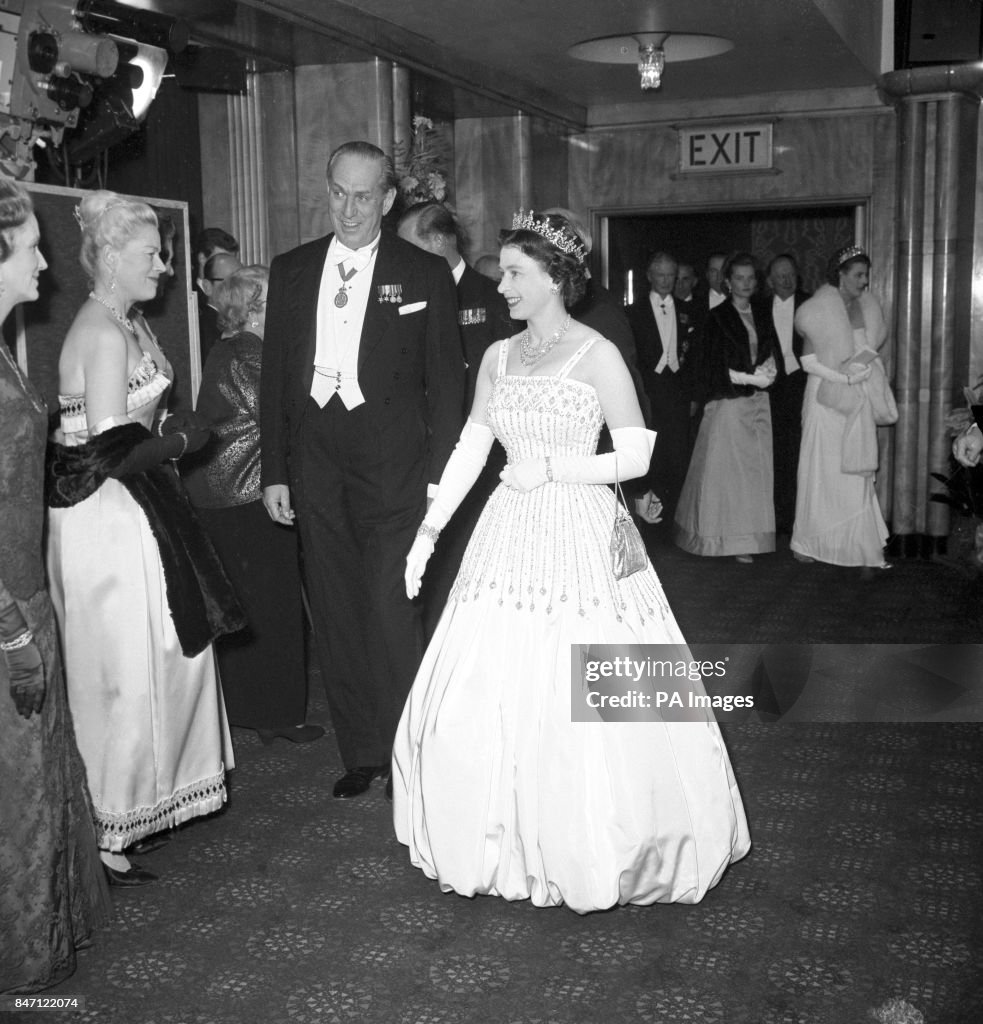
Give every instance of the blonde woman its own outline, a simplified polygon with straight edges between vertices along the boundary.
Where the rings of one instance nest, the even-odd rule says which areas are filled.
[[[76,211],[82,231],[81,261],[93,287],[68,332],[58,361],[62,442],[51,464],[49,566],[52,592],[62,631],[69,699],[91,789],[101,855],[111,884],[141,886],[156,876],[130,862],[123,851],[137,841],[186,820],[218,810],[226,798],[224,773],[234,763],[211,642],[215,636],[239,626],[238,610],[227,579],[180,486],[171,462],[204,444],[210,432],[192,417],[158,418],[158,407],[173,375],[168,360],[142,318],[130,319],[131,306],[154,298],[162,266],[156,215],[149,206],[104,191],[86,195]]]

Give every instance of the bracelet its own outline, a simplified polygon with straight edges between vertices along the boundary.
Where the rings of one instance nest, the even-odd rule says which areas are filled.
[[[186,433],[182,431],[175,431],[173,436],[181,437],[182,443],[182,447],[179,453],[170,457],[171,461],[175,462],[181,459],[187,451],[188,443],[188,438]]]
[[[440,534],[439,529],[422,521],[416,532],[416,537],[423,537],[429,539],[435,546]]]
[[[551,463],[551,456],[547,455],[545,458],[545,467],[547,482],[554,482],[554,478]]]
[[[34,634],[28,629],[12,640],[0,642],[0,651],[6,653],[20,650],[34,642]]]

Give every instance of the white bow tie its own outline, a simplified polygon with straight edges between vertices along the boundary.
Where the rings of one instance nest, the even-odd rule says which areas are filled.
[[[353,250],[335,240],[334,244],[328,253],[326,261],[328,265],[335,266],[345,263],[356,271],[361,271],[367,267],[378,247],[378,243]]]

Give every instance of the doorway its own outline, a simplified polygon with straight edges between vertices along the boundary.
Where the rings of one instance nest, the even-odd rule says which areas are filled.
[[[703,290],[707,257],[714,253],[752,252],[763,272],[772,258],[783,253],[791,253],[798,263],[802,288],[811,293],[824,283],[827,260],[834,251],[864,237],[864,204],[847,204],[772,208],[726,209],[710,212],[684,212],[620,213],[601,216],[600,235],[603,241],[601,256],[608,289],[627,304],[647,292],[646,268],[649,257],[658,250],[670,253],[680,262],[693,264]]]

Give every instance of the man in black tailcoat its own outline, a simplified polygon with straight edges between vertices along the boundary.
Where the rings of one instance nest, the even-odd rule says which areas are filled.
[[[772,422],[776,532],[791,534],[794,522],[797,486],[797,472],[802,428],[801,424],[802,408],[807,377],[798,360],[802,355],[803,338],[794,328],[794,313],[810,296],[799,287],[798,271],[793,255],[781,254],[773,259],[767,267],[766,280],[771,296],[770,303],[773,320],[780,343],[785,372],[780,374],[769,391]]]
[[[404,561],[426,509],[429,485],[435,486],[461,430],[464,382],[453,280],[445,263],[381,228],[396,195],[392,161],[367,141],[340,146],[329,159],[327,173],[329,212],[333,233],[275,258],[270,271],[260,408],[264,504],[275,522],[299,525],[306,590],[312,612],[316,652],[346,773],[334,786],[334,797],[354,797],[368,789],[374,777],[388,774],[391,746],[403,704],[423,654],[419,610],[405,595]]]
[[[696,323],[672,298],[678,262],[667,253],[657,252],[649,260],[647,270],[650,291],[629,307],[629,317],[634,333],[642,379],[650,401],[652,427],[657,434],[647,486],[663,503],[663,521],[671,523],[676,504],[685,478],[689,458],[690,408],[692,389],[689,361],[696,338]]]
[[[469,267],[461,255],[463,241],[461,229],[450,210],[438,201],[415,203],[400,216],[397,231],[401,238],[446,260],[457,286],[458,321],[462,350],[467,369],[464,414],[470,411],[482,357],[490,345],[515,333],[518,327],[510,318],[507,303],[499,292],[497,283]],[[496,441],[481,474],[450,521],[432,558],[422,589],[424,631],[427,638],[433,633],[462,560],[467,543],[488,498],[500,481],[499,475],[506,462],[505,452]]]

